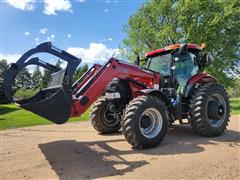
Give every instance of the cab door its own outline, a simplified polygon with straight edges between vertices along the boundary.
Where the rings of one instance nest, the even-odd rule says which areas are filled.
[[[190,52],[187,52],[187,53],[183,55],[179,55],[177,51],[173,56],[174,61],[175,69],[173,74],[179,85],[177,89],[178,92],[183,93],[184,91],[184,89],[188,81],[191,77],[199,72],[197,57],[194,53]]]

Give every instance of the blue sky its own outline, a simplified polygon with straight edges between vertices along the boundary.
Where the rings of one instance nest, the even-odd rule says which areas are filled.
[[[105,61],[113,52],[118,50],[119,45],[126,35],[123,31],[123,25],[127,24],[129,16],[133,15],[136,10],[146,1],[144,0],[80,0],[26,0],[5,0],[1,2],[1,30],[2,34],[1,39],[1,58],[6,58],[10,62],[14,62],[24,52],[42,42],[47,41],[52,41],[55,46],[67,50],[77,56],[81,57],[86,62],[91,64],[95,61]]]

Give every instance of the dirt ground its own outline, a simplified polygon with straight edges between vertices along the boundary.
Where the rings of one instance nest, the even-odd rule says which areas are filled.
[[[240,179],[240,116],[232,116],[228,129],[224,135],[216,138],[206,138],[196,135],[189,126],[183,126],[176,125],[170,129],[165,139],[160,146],[147,150],[133,150],[120,133],[107,136],[98,135],[88,122],[84,122],[70,123],[62,125],[48,125],[2,131],[1,134],[1,164],[0,179],[7,179],[11,180],[18,179],[92,179],[96,178],[117,179]]]

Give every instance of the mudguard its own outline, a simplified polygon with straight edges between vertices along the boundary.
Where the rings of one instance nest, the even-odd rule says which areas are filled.
[[[165,103],[169,109],[170,110],[174,109],[173,108],[173,106],[169,97],[161,91],[160,90],[152,89],[143,89],[139,91],[139,92],[143,94],[147,94],[155,96],[159,98],[164,102],[165,102]]]
[[[197,83],[209,83],[213,82],[215,83],[217,82],[216,78],[215,78],[212,76],[206,73],[200,73],[195,75],[189,79],[186,86],[184,90],[184,96],[187,97],[188,97],[189,94],[193,86]]]

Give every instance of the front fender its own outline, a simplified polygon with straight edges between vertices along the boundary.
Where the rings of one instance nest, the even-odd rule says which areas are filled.
[[[142,94],[143,94],[155,96],[162,100],[166,105],[168,108],[172,109],[173,107],[173,106],[170,99],[166,94],[159,90],[151,89],[143,89],[138,91]]]

